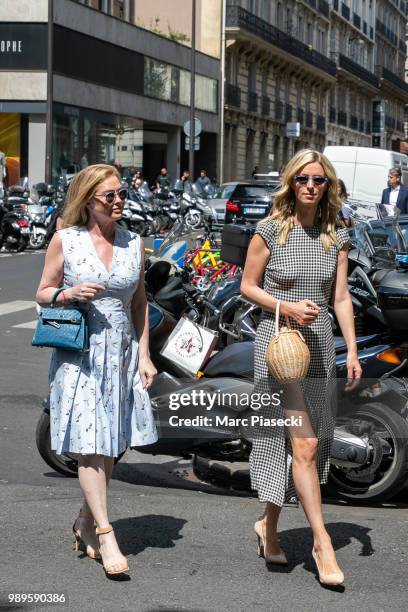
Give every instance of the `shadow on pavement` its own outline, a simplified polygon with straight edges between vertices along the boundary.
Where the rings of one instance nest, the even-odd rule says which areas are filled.
[[[137,555],[148,548],[158,548],[165,549],[172,548],[176,546],[175,542],[183,538],[180,532],[188,520],[167,515],[156,515],[152,514],[116,520],[113,525],[123,554],[128,555]]]
[[[303,568],[312,573],[317,574],[316,569],[311,553],[313,545],[312,530],[308,527],[279,531],[279,537],[280,543],[283,549],[287,554],[289,562],[288,566],[267,565],[270,572],[288,573],[292,572],[297,565],[303,565]],[[331,537],[334,550],[337,551],[352,544],[354,539],[361,543],[361,549],[359,555],[365,557],[373,555],[375,553],[369,533],[371,529],[361,525],[345,522],[330,522],[325,525]]]

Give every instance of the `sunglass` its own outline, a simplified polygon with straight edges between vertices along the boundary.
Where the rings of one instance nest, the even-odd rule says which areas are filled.
[[[102,193],[93,195],[103,197],[105,198],[107,204],[113,204],[116,198],[116,194],[123,202],[127,198],[128,194],[128,189],[124,188],[122,188],[116,191],[109,191]]]
[[[312,180],[314,186],[321,186],[328,182],[328,178],[323,176],[318,176],[300,175],[296,175],[295,177],[294,175],[294,180],[298,183],[302,185],[307,185],[309,182],[309,180]]]

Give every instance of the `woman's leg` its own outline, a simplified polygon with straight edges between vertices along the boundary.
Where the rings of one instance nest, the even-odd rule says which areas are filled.
[[[296,491],[312,530],[314,541],[314,549],[319,558],[320,564],[323,571],[328,574],[340,571],[330,537],[324,524],[321,499],[320,485],[317,467],[317,458],[318,440],[315,435],[301,394],[300,387],[291,389],[289,404],[301,409],[285,409],[285,417],[301,418],[301,425],[288,427],[292,449],[292,473]]]
[[[95,520],[97,527],[103,528],[109,525],[107,510],[107,481],[112,473],[113,459],[108,458],[107,465],[108,471],[105,473],[105,462],[107,458],[100,455],[81,455],[79,459],[79,467],[78,471],[80,484],[87,506],[91,512]],[[105,566],[113,569],[111,570],[119,569],[126,563],[126,559],[122,554],[119,549],[114,533],[110,532],[99,536],[100,550]]]
[[[277,527],[280,514],[282,508],[270,502],[267,502],[265,508],[263,516],[259,520],[263,525],[261,528],[265,538],[265,557],[273,556],[282,553],[282,550],[279,544],[277,534]]]
[[[104,464],[106,484],[106,487],[108,487],[112,475],[114,464],[114,458],[104,456]],[[92,514],[90,509],[84,496],[82,507],[81,509],[85,512]],[[93,522],[93,517],[92,520]]]

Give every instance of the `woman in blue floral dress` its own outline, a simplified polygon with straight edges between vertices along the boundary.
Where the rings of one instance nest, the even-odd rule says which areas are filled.
[[[68,194],[61,229],[54,235],[47,252],[44,269],[36,297],[40,305],[49,305],[56,289],[65,287],[56,300],[59,306],[76,302],[87,314],[90,337],[89,352],[74,352],[57,349],[53,352],[50,369],[50,412],[52,449],[59,453],[78,453],[79,481],[84,497],[82,509],[73,527],[77,550],[80,545],[91,558],[102,558],[106,574],[119,574],[128,570],[127,560],[120,551],[108,519],[106,493],[115,458],[129,447],[154,443],[158,439],[147,389],[152,383],[156,371],[150,359],[148,344],[148,312],[144,286],[144,246],[139,236],[118,226],[126,196],[126,189],[121,188],[120,176],[114,167],[101,164],[87,167],[73,178]]]

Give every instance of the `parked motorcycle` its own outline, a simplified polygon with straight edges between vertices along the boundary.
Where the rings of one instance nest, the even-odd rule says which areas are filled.
[[[26,249],[29,241],[30,233],[30,227],[22,212],[19,214],[13,210],[13,206],[11,204],[3,202],[5,203],[0,204],[0,250],[3,246],[8,251],[22,252]]]

